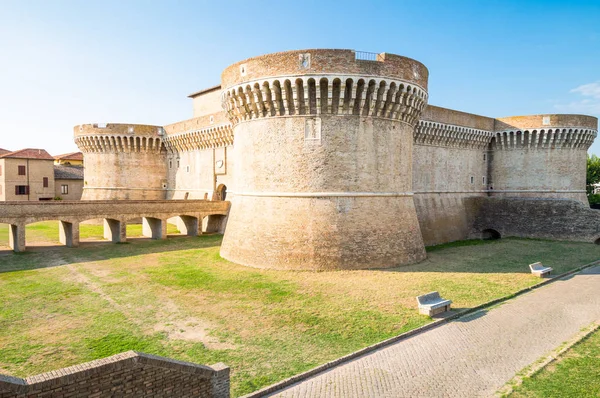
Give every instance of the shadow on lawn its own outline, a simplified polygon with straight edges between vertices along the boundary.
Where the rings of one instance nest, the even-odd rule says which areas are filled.
[[[127,242],[122,244],[116,244],[106,241],[95,241],[89,240],[80,242],[80,246],[76,248],[68,248],[62,245],[27,246],[27,250],[22,253],[15,253],[10,250],[0,250],[0,273],[46,268],[67,265],[73,263],[78,263],[130,257],[145,254],[163,253],[173,251],[207,248],[220,246],[222,238],[221,234],[207,234],[195,237],[180,235],[173,235],[164,240],[153,240],[145,237],[129,238]]]
[[[394,272],[409,273],[414,272],[437,273],[507,274],[522,275],[531,275],[529,264],[541,262],[546,266],[552,267],[554,271],[551,277],[598,260],[600,256],[600,248],[594,244],[582,242],[554,241],[541,239],[508,237],[504,239],[490,240],[467,240],[426,247],[427,255],[426,259],[416,264],[404,265],[393,268],[379,269],[384,272]],[[582,252],[581,246],[573,245],[584,245],[589,249],[586,253]]]

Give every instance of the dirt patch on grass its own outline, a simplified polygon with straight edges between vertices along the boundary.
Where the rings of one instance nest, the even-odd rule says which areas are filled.
[[[210,325],[195,318],[188,318],[161,324],[157,324],[154,329],[155,332],[165,332],[170,340],[182,340],[194,342],[200,342],[208,349],[220,350],[229,349],[234,349],[237,347],[231,343],[222,342],[218,339],[209,335]]]
[[[46,314],[42,317],[38,317],[27,321],[27,331],[28,341],[32,343],[39,339],[45,344],[59,344],[64,341],[64,336],[70,335],[71,330],[83,328],[87,322],[83,319],[78,317],[62,315],[63,314]]]
[[[99,295],[103,299],[109,302],[112,307],[124,313],[125,308],[118,303],[101,289],[100,285],[93,281],[88,277],[82,273],[73,265],[70,263],[67,267],[69,271],[70,280],[76,283],[82,284],[89,290]]]

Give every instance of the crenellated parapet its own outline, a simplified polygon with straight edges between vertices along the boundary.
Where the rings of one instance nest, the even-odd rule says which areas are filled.
[[[587,150],[592,143],[597,134],[598,119],[590,116],[569,114],[550,114],[548,115],[533,115],[508,117],[496,119],[494,127],[496,134],[492,143],[492,148],[498,150],[525,149],[566,149]]]
[[[180,132],[169,135],[167,139],[168,147],[171,151],[182,152],[223,147],[233,145],[233,130],[231,124],[222,124],[224,125],[211,126],[199,129]]]
[[[87,124],[74,127],[74,140],[79,149],[84,153],[149,152],[161,152],[166,151],[166,147],[164,137],[165,133],[163,128],[159,126],[140,125],[128,124]]]
[[[508,117],[495,120],[495,135],[491,143],[492,159],[489,182],[492,187],[491,196],[528,197],[538,197],[572,199],[587,203],[586,192],[586,165],[587,151],[597,134],[597,118],[588,116],[578,115],[551,114]]]
[[[352,115],[368,117],[376,117],[401,121],[415,126],[427,102],[427,91],[411,82],[386,78],[363,76],[337,75],[311,75],[309,76],[286,76],[243,83],[226,89],[222,94],[222,104],[233,124],[253,119],[266,117],[320,115]]]
[[[494,136],[494,132],[467,127],[458,126],[424,120],[421,120],[415,129],[414,138],[415,145],[427,145],[456,148],[466,148],[483,149],[487,147]]]
[[[587,150],[597,135],[597,131],[594,129],[579,127],[564,127],[560,128],[547,128],[503,131],[495,132],[492,142],[492,149],[497,150],[526,149],[574,149]]]

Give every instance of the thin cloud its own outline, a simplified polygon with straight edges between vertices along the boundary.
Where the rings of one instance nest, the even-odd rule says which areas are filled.
[[[593,98],[600,99],[600,81],[597,81],[597,82],[586,84],[570,90],[571,93],[578,93],[584,96]]]
[[[557,104],[553,107],[561,112],[567,113],[580,114],[600,115],[600,81],[595,82],[582,85],[570,90],[570,93],[576,94],[584,98],[567,103]]]

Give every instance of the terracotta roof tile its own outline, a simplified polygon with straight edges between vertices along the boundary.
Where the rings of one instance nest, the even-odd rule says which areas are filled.
[[[71,152],[73,153],[69,153],[60,155],[54,157],[55,160],[83,160],[83,154],[80,152]]]
[[[15,158],[30,159],[51,160],[55,159],[46,151],[43,149],[28,148],[0,155],[0,158]]]

